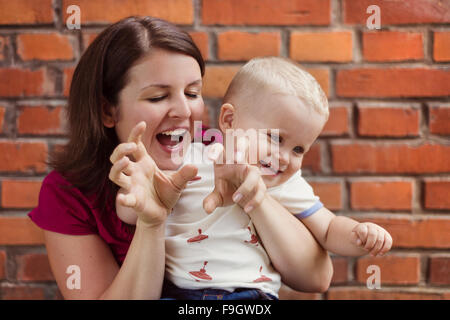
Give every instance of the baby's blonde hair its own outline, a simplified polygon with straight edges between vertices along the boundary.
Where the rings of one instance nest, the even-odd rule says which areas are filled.
[[[237,106],[244,101],[254,101],[253,97],[257,93],[265,92],[271,94],[281,94],[292,95],[298,97],[309,107],[328,118],[329,114],[327,97],[316,80],[298,64],[288,59],[279,57],[260,57],[249,60],[237,73],[230,84],[224,97],[224,103],[230,103]]]

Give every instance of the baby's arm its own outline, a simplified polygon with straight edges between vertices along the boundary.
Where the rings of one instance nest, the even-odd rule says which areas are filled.
[[[390,235],[386,230],[375,224],[371,223],[360,223],[350,218],[342,216],[336,216],[326,208],[322,208],[313,214],[301,220],[313,234],[321,245],[327,250],[342,256],[359,256],[371,253],[374,257],[378,254],[382,255],[389,251],[392,245],[392,239]]]

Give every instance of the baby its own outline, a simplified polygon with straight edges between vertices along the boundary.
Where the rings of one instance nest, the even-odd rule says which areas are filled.
[[[218,143],[206,147],[200,143],[191,143],[182,164],[193,164],[197,166],[199,179],[188,184],[166,222],[166,279],[177,288],[190,289],[219,288],[231,291],[237,288],[256,288],[271,296],[277,297],[282,278],[273,267],[252,223],[251,213],[260,202],[244,200],[250,196],[255,199],[264,197],[266,193],[280,203],[290,212],[302,221],[325,249],[342,256],[358,256],[366,254],[383,254],[390,250],[393,240],[386,230],[372,223],[360,223],[347,217],[337,216],[325,208],[306,181],[300,176],[303,157],[320,134],[328,118],[328,103],[325,95],[314,78],[295,63],[283,58],[267,57],[253,59],[241,68],[232,81],[225,95],[219,118],[219,126],[222,132],[227,134],[224,140],[224,153]],[[220,177],[227,171],[245,164],[226,164],[230,156],[229,151],[235,156],[234,139],[238,130],[246,133],[246,139],[245,154],[238,153],[238,158],[259,169],[257,179],[266,185],[255,194],[251,194],[252,190],[245,190],[245,181],[233,195],[234,204],[223,202],[227,182]],[[119,195],[116,202],[117,214],[125,223],[136,224],[136,215],[121,202]]]

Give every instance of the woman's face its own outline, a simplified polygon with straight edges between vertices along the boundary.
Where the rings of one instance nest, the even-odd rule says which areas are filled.
[[[179,154],[182,149],[183,143],[181,143],[183,134],[188,133],[193,134],[193,122],[202,118],[204,103],[201,95],[202,83],[201,71],[198,63],[193,57],[160,49],[154,49],[129,70],[128,83],[119,94],[118,117],[115,127],[120,142],[126,142],[131,129],[139,122],[146,121],[147,128],[142,138],[147,151],[154,160],[159,168],[163,170],[176,170],[179,165],[174,154]]]

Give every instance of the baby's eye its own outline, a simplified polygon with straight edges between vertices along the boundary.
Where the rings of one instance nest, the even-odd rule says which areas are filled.
[[[293,151],[298,154],[303,154],[304,152],[304,148],[300,146],[297,146],[293,148]]]
[[[277,143],[281,143],[282,138],[279,136],[278,135],[269,133],[268,135],[273,142]]]

